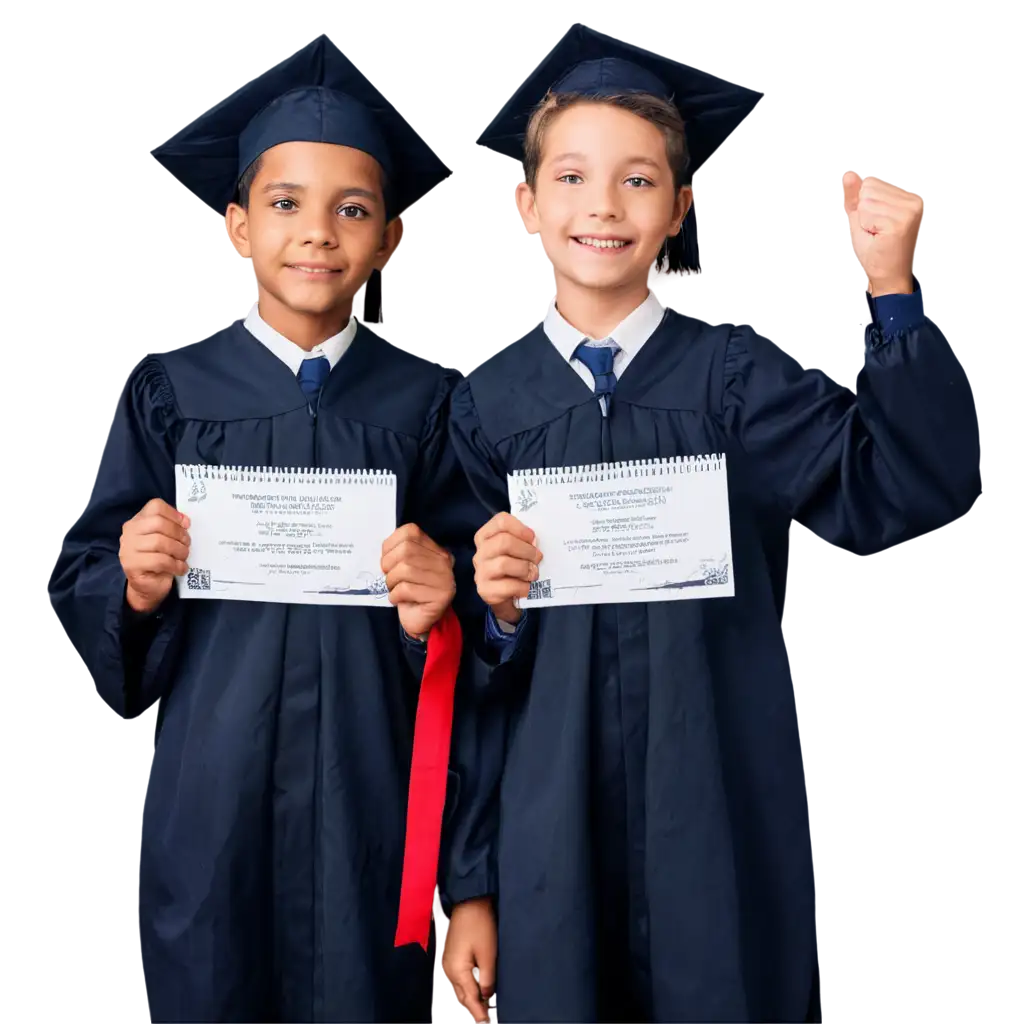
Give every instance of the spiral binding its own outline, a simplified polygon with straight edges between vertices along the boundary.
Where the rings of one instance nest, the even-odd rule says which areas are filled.
[[[515,470],[511,475],[517,483],[524,482],[534,485],[554,482],[563,483],[577,483],[623,479],[646,478],[664,475],[678,475],[699,472],[718,472],[726,469],[726,457],[724,453],[715,453],[687,456],[635,460],[579,466]]]
[[[220,466],[177,464],[176,469],[180,476],[190,480],[199,479],[223,480],[238,483],[266,483],[299,485],[353,483],[395,486],[396,478],[394,471],[378,469],[354,469],[348,470],[321,468]]]

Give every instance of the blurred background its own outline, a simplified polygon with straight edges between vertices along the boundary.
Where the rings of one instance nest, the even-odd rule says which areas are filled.
[[[759,13],[752,3],[688,4],[685,18],[604,4],[404,9],[383,0],[373,10],[171,6],[90,8],[40,3],[0,11],[0,306],[3,310],[0,385],[0,513],[4,548],[0,656],[0,1020],[131,1021],[140,1016],[133,943],[133,828],[140,773],[150,741],[145,727],[112,722],[88,699],[76,665],[60,644],[37,595],[64,522],[80,499],[113,392],[131,354],[204,330],[247,308],[246,275],[223,248],[220,225],[186,204],[141,159],[141,145],[303,36],[322,29],[353,32],[352,44],[386,91],[458,160],[458,177],[412,219],[408,246],[387,273],[382,319],[410,344],[431,347],[456,368],[540,311],[550,282],[547,268],[511,217],[511,166],[469,146],[476,125],[501,98],[505,86],[571,16],[616,29],[739,82],[768,88],[767,107],[699,185],[698,200],[707,231],[707,269],[680,281],[668,297],[754,326],[800,365],[848,379],[860,349],[861,288],[839,213],[840,168],[867,168],[925,195],[931,224],[922,255],[933,318],[953,340],[976,386],[984,413],[985,467],[974,510],[954,535],[883,557],[854,560],[796,551],[784,598],[813,770],[828,1021],[1024,1020],[1024,599],[1024,415],[1017,404],[1024,361],[1024,67],[1024,23],[993,4],[930,18],[925,4],[792,5]]]

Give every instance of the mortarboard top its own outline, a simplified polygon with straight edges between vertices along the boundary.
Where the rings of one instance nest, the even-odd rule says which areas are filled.
[[[569,30],[509,100],[480,137],[477,143],[517,159],[523,159],[525,134],[532,112],[549,93],[574,93],[596,97],[630,93],[649,93],[674,103],[685,122],[686,145],[690,158],[688,174],[692,175],[704,163],[754,107],[763,94],[729,82],[576,24]],[[688,251],[680,269],[698,269],[695,216],[691,207],[677,243]]]
[[[227,92],[210,106],[174,126],[160,141],[145,146],[145,157],[188,199],[197,201],[209,212],[220,216],[237,197],[238,181],[253,161],[272,146],[287,142],[326,142],[349,146],[372,156],[383,168],[387,181],[386,202],[388,217],[394,217],[447,169],[445,163],[403,125],[335,35],[316,35]]]

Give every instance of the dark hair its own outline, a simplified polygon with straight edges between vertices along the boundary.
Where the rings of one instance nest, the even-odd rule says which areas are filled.
[[[555,93],[549,92],[533,111],[526,129],[523,162],[526,181],[531,189],[535,189],[542,153],[545,133],[557,116],[568,108],[583,103],[610,105],[637,115],[660,129],[665,140],[667,159],[672,172],[675,190],[690,185],[693,177],[689,174],[690,156],[686,143],[685,124],[677,107],[670,101],[649,93],[627,93],[596,97],[578,93]],[[695,216],[691,207],[677,236],[667,237],[654,264],[659,272],[668,262],[668,271],[700,270],[696,249]]]
[[[237,197],[237,203],[245,209],[248,209],[250,198],[250,191],[254,180],[259,171],[262,160],[262,154],[255,158],[245,170],[239,180],[236,191]]]

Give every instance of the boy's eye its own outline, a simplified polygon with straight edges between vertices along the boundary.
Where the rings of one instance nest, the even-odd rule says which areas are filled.
[[[581,176],[573,173],[569,173],[559,177],[557,180],[569,184],[576,184],[582,182]]]
[[[294,200],[287,198],[283,198],[274,201],[272,204],[273,207],[284,211],[289,212],[295,208],[295,204]]]
[[[652,182],[641,176],[635,175],[626,179],[627,184],[635,188],[641,188],[649,186],[652,186]]]
[[[354,204],[347,204],[339,209],[339,214],[346,219],[359,219],[363,217],[368,216],[368,212],[363,208]]]

